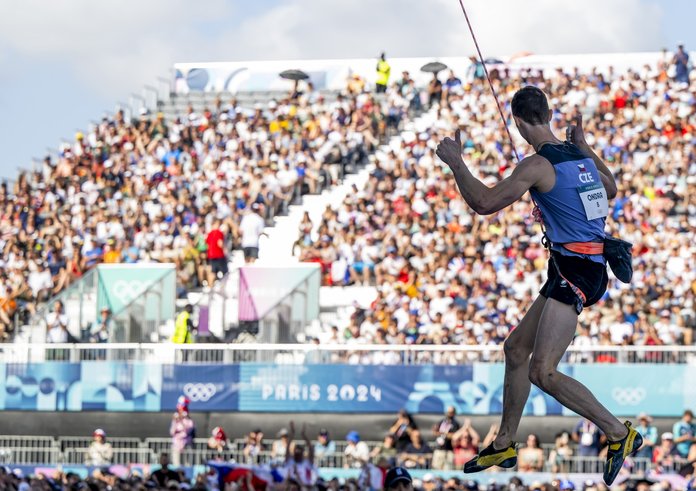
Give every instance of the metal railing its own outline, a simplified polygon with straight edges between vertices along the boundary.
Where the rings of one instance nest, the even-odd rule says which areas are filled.
[[[41,326],[44,330],[44,334],[47,330],[46,319],[49,313],[53,310],[55,302],[60,301],[64,307],[64,312],[68,318],[68,330],[73,337],[80,339],[82,335],[82,329],[84,325],[90,324],[96,320],[96,309],[98,282],[96,269],[91,269],[82,277],[74,282],[43,304],[30,319],[29,324],[35,326]]]
[[[33,465],[50,465],[59,464],[82,465],[90,464],[87,460],[87,452],[91,439],[84,437],[61,437],[55,440],[50,437],[22,436],[0,436],[0,464]],[[183,450],[180,455],[181,466],[203,465],[212,460],[221,460],[252,464],[273,464],[282,465],[283,458],[273,457],[271,452],[272,440],[263,440],[263,450],[248,454],[244,452],[245,440],[240,438],[230,441],[222,453],[207,447],[207,439],[197,438],[190,447]],[[136,438],[116,438],[109,439],[113,449],[112,464],[157,464],[161,452],[171,452],[171,438],[148,438],[143,441]],[[572,473],[602,473],[605,463],[605,457],[575,455],[559,458],[552,463],[549,458],[554,444],[542,444],[543,461],[537,471]],[[634,473],[646,473],[655,469],[664,474],[676,473],[687,461],[676,458],[657,464],[647,458],[629,458],[626,465]],[[319,467],[342,468],[350,466],[344,452],[347,445],[346,441],[336,441],[336,451],[316,458],[316,463]],[[410,465],[414,468],[431,469],[434,453],[428,453],[417,456],[423,459],[420,464],[402,454],[394,459],[396,463]],[[371,451],[382,444],[378,441],[365,441]],[[571,451],[577,451],[577,445],[571,444]],[[434,442],[429,442],[430,448],[436,448]],[[509,472],[521,472],[518,468]]]
[[[111,464],[128,465],[133,463],[144,464],[153,464],[158,462],[158,455],[145,448],[137,447],[129,448],[114,449],[112,455]],[[91,465],[88,459],[86,449],[67,448],[62,454],[62,463],[73,465]]]
[[[205,344],[183,345],[164,343],[133,344],[129,343],[95,344],[14,344],[0,344],[0,362],[9,363],[41,362],[48,360],[70,362],[98,360],[111,360],[179,364],[264,362],[290,365],[309,364],[415,365],[453,365],[477,362],[502,363],[504,359],[502,346],[450,345],[325,345],[303,344]],[[616,346],[570,347],[561,361],[575,364],[592,363],[696,364],[696,346],[676,346]]]

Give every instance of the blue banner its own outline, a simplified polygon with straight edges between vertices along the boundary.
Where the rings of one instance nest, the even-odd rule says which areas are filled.
[[[502,408],[503,377],[504,369],[502,365],[481,364],[449,366],[427,365],[420,366],[304,365],[281,366],[269,364],[245,364],[240,366],[240,382],[239,411],[289,412],[298,411],[366,413],[395,412],[404,407],[413,414],[424,413],[441,413],[449,406],[454,406],[459,414],[498,414]],[[555,399],[534,388],[525,409],[525,414],[543,415],[562,414],[562,407]]]
[[[79,363],[49,362],[28,364],[0,364],[0,410],[53,411],[173,411],[179,396],[184,395],[191,401],[191,410],[198,412],[221,411],[359,413],[392,413],[404,408],[413,414],[441,413],[449,406],[454,406],[459,414],[486,415],[500,413],[502,409],[504,366],[499,364],[476,363],[469,365],[444,366],[432,365],[410,366],[332,365],[324,364],[290,365],[261,364],[221,365],[204,364],[164,365],[155,363],[95,361]],[[561,365],[561,371],[583,382],[612,413],[622,416],[634,416],[644,410],[654,416],[674,417],[680,414],[684,408],[696,406],[696,366],[685,365],[607,364]],[[533,386],[524,410],[524,415],[574,415],[553,398]]]
[[[238,409],[238,393],[239,365],[171,365],[165,367],[163,371],[161,403],[163,408],[174,408],[178,397],[183,394],[191,401],[190,406],[191,411],[233,411]]]

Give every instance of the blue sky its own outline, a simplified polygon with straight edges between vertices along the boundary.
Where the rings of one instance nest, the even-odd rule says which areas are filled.
[[[41,158],[51,149],[115,107],[118,101],[128,102],[132,92],[141,93],[144,84],[154,84],[158,76],[166,76],[171,65],[178,61],[213,61],[372,57],[384,50],[391,56],[436,56],[469,55],[473,49],[457,0],[355,0],[340,2],[333,0],[123,0],[65,0],[25,0],[0,4],[0,173],[2,177],[16,178],[19,167],[30,167],[32,157]],[[691,49],[696,49],[696,32],[691,25],[696,17],[696,0],[586,0],[578,2],[499,0],[465,0],[485,54],[502,55],[525,51],[540,53],[655,51],[682,41]]]

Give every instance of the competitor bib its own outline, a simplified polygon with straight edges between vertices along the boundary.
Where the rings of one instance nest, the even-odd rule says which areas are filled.
[[[585,211],[586,217],[588,221],[606,217],[608,214],[608,201],[606,191],[604,187],[601,183],[596,183],[578,187],[578,192]]]

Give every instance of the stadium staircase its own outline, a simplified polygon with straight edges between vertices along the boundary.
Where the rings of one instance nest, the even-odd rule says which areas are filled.
[[[353,174],[346,174],[339,184],[314,195],[308,194],[302,196],[300,203],[289,206],[288,215],[275,217],[273,226],[265,228],[266,236],[260,237],[260,250],[258,264],[280,266],[298,262],[298,258],[292,255],[293,245],[298,238],[300,222],[307,211],[316,231],[326,206],[338,207],[352,191],[353,184],[360,190],[364,189],[370,173],[374,167],[373,161],[378,154],[392,146],[397,149],[401,143],[401,134],[393,137],[374,154],[369,156],[370,163],[360,168]],[[307,336],[320,338],[331,325],[345,325],[356,306],[367,306],[375,298],[376,290],[373,286],[323,287],[320,291],[320,318],[307,327],[306,336],[300,335],[300,342]],[[244,263],[242,251],[235,251],[230,267],[231,272],[213,292],[209,289],[189,293],[187,300],[195,304],[202,301],[208,303],[210,324],[221,326],[225,329],[236,323],[239,282],[237,271]],[[253,108],[257,103],[264,107],[273,99],[279,100],[286,96],[286,92],[256,92],[252,93],[191,93],[172,97],[169,101],[160,103],[159,110],[170,120],[191,110],[199,114],[207,108],[212,108],[218,99],[224,104],[234,97],[242,108]],[[403,130],[418,133],[431,127],[435,121],[435,112],[425,112],[407,124]],[[338,92],[326,91],[321,93],[327,102],[335,101]],[[211,333],[218,337],[224,337],[223,332],[215,330]]]

